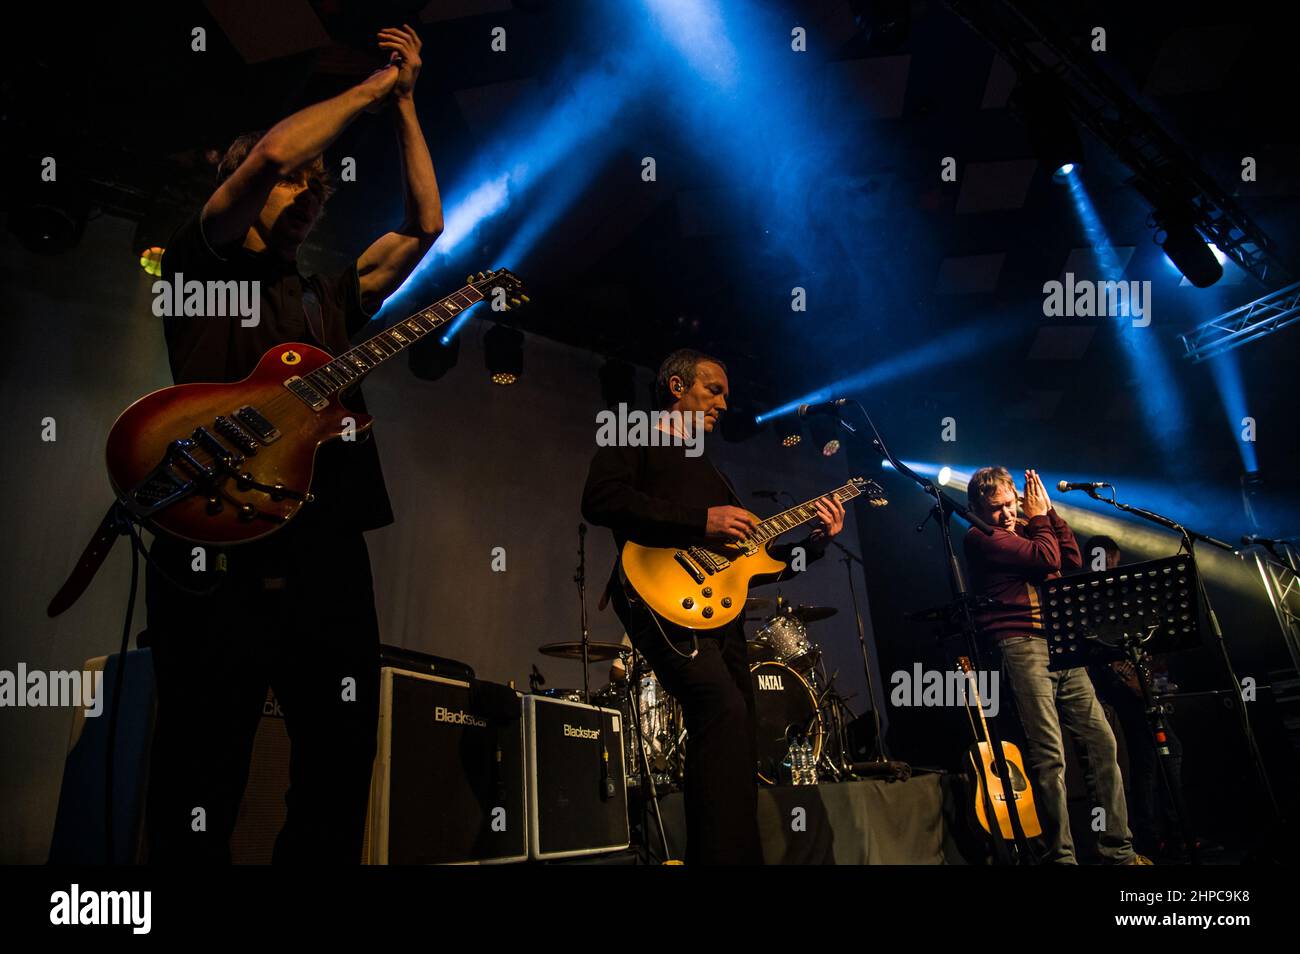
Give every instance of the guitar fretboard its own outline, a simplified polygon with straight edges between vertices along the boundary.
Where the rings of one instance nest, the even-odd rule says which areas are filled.
[[[467,285],[432,305],[400,321],[340,355],[328,363],[303,377],[324,395],[331,395],[354,385],[381,364],[449,322],[483,299],[484,295],[472,285]]]
[[[749,539],[755,543],[760,544],[819,517],[813,505],[824,496],[833,496],[842,502],[850,500],[860,495],[861,491],[858,487],[851,483],[840,487],[833,491],[798,505],[786,511],[761,521]]]

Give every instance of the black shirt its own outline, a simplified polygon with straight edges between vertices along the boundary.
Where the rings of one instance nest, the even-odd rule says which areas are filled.
[[[743,506],[732,485],[704,454],[690,458],[681,446],[600,447],[590,465],[582,502],[582,514],[588,522],[612,529],[619,551],[628,540],[647,546],[683,546],[704,541],[710,506]],[[809,563],[820,558],[825,552],[825,542],[813,543],[810,538],[798,543],[774,545],[768,551],[775,558],[789,563],[794,546],[803,546]],[[760,578],[756,583],[788,579],[792,571],[788,570],[774,578]]]
[[[241,316],[163,317],[172,377],[176,383],[236,382],[250,375],[265,352],[277,344],[294,341],[313,344],[335,356],[350,348],[349,340],[371,320],[362,307],[355,261],[335,277],[301,276],[295,264],[268,254],[255,254],[238,245],[219,254],[207,244],[197,213],[178,230],[166,247],[162,262],[162,279],[170,283],[177,272],[187,281],[260,281],[260,313],[257,325],[244,328]],[[364,433],[354,441],[332,440],[318,449],[312,487],[317,501],[308,507],[321,519],[350,530],[370,530],[394,522],[374,438]],[[366,413],[364,399],[359,388],[343,403],[351,410]],[[319,302],[319,317],[308,323],[303,297]],[[321,331],[321,341],[311,329],[311,324]]]
[[[741,504],[731,488],[705,454],[689,458],[681,446],[600,447],[591,463],[582,501],[582,514],[590,523],[611,528],[619,548],[630,539],[646,546],[680,546],[700,540],[705,534],[709,507]]]

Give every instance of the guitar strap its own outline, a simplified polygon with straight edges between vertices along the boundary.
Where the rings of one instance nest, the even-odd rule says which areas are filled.
[[[80,597],[96,574],[119,537],[129,531],[129,518],[120,510],[121,506],[116,500],[109,508],[94,534],[79,558],[72,572],[47,607],[47,616],[53,618],[71,607]]]

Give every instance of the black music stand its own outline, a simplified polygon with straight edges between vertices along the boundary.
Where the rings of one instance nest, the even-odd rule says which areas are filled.
[[[1152,743],[1158,756],[1162,779],[1194,864],[1198,859],[1180,787],[1173,784],[1165,705],[1153,696],[1141,654],[1163,654],[1196,648],[1201,645],[1202,620],[1200,588],[1194,556],[1181,553],[1176,556],[1054,579],[1037,587],[1049,651],[1048,670],[1059,670],[1127,659],[1132,662],[1140,688]]]
[[[1037,587],[1049,651],[1049,670],[1059,670],[1127,658],[1134,659],[1135,652],[1162,654],[1200,647],[1202,618],[1196,565],[1193,556],[1182,554],[1171,557],[1049,580]]]

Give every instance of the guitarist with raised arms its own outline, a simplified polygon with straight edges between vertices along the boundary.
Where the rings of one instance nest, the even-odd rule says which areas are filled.
[[[332,440],[317,453],[311,503],[273,535],[223,549],[159,534],[153,544],[147,582],[148,627],[158,687],[158,716],[148,813],[151,862],[229,862],[229,843],[248,772],[253,742],[269,684],[286,719],[292,746],[288,817],[275,845],[275,861],[357,863],[360,858],[378,716],[378,628],[365,532],[393,521],[374,441],[359,433],[356,440]],[[287,342],[307,343],[337,356],[421,260],[444,227],[438,185],[413,102],[421,43],[413,28],[383,29],[376,38],[389,63],[357,86],[286,117],[264,134],[237,138],[219,165],[217,190],[168,243],[162,263],[164,279],[259,282],[257,322],[238,316],[190,315],[163,319],[170,365],[176,383],[241,381],[269,349]],[[303,276],[295,258],[332,192],[322,154],[360,114],[383,109],[394,121],[404,176],[405,219],[336,275]],[[344,399],[348,408],[365,415],[358,388]]]
[[[607,592],[638,653],[648,661],[661,685],[681,704],[687,733],[684,788],[687,829],[686,861],[690,864],[763,864],[757,821],[756,751],[753,692],[741,615],[719,628],[692,630],[658,617],[620,578],[617,565]],[[581,509],[588,522],[611,528],[620,549],[630,541],[646,546],[672,547],[745,540],[760,525],[705,453],[695,455],[667,440],[647,446],[600,448],[591,462]],[[659,406],[685,421],[701,420],[706,434],[713,432],[726,409],[729,390],[726,368],[719,359],[685,348],[667,356],[659,370],[655,386]],[[803,543],[809,562],[821,556],[827,539],[843,530],[844,507],[830,496],[815,503],[818,525]],[[770,547],[771,555],[787,562],[793,545]]]

